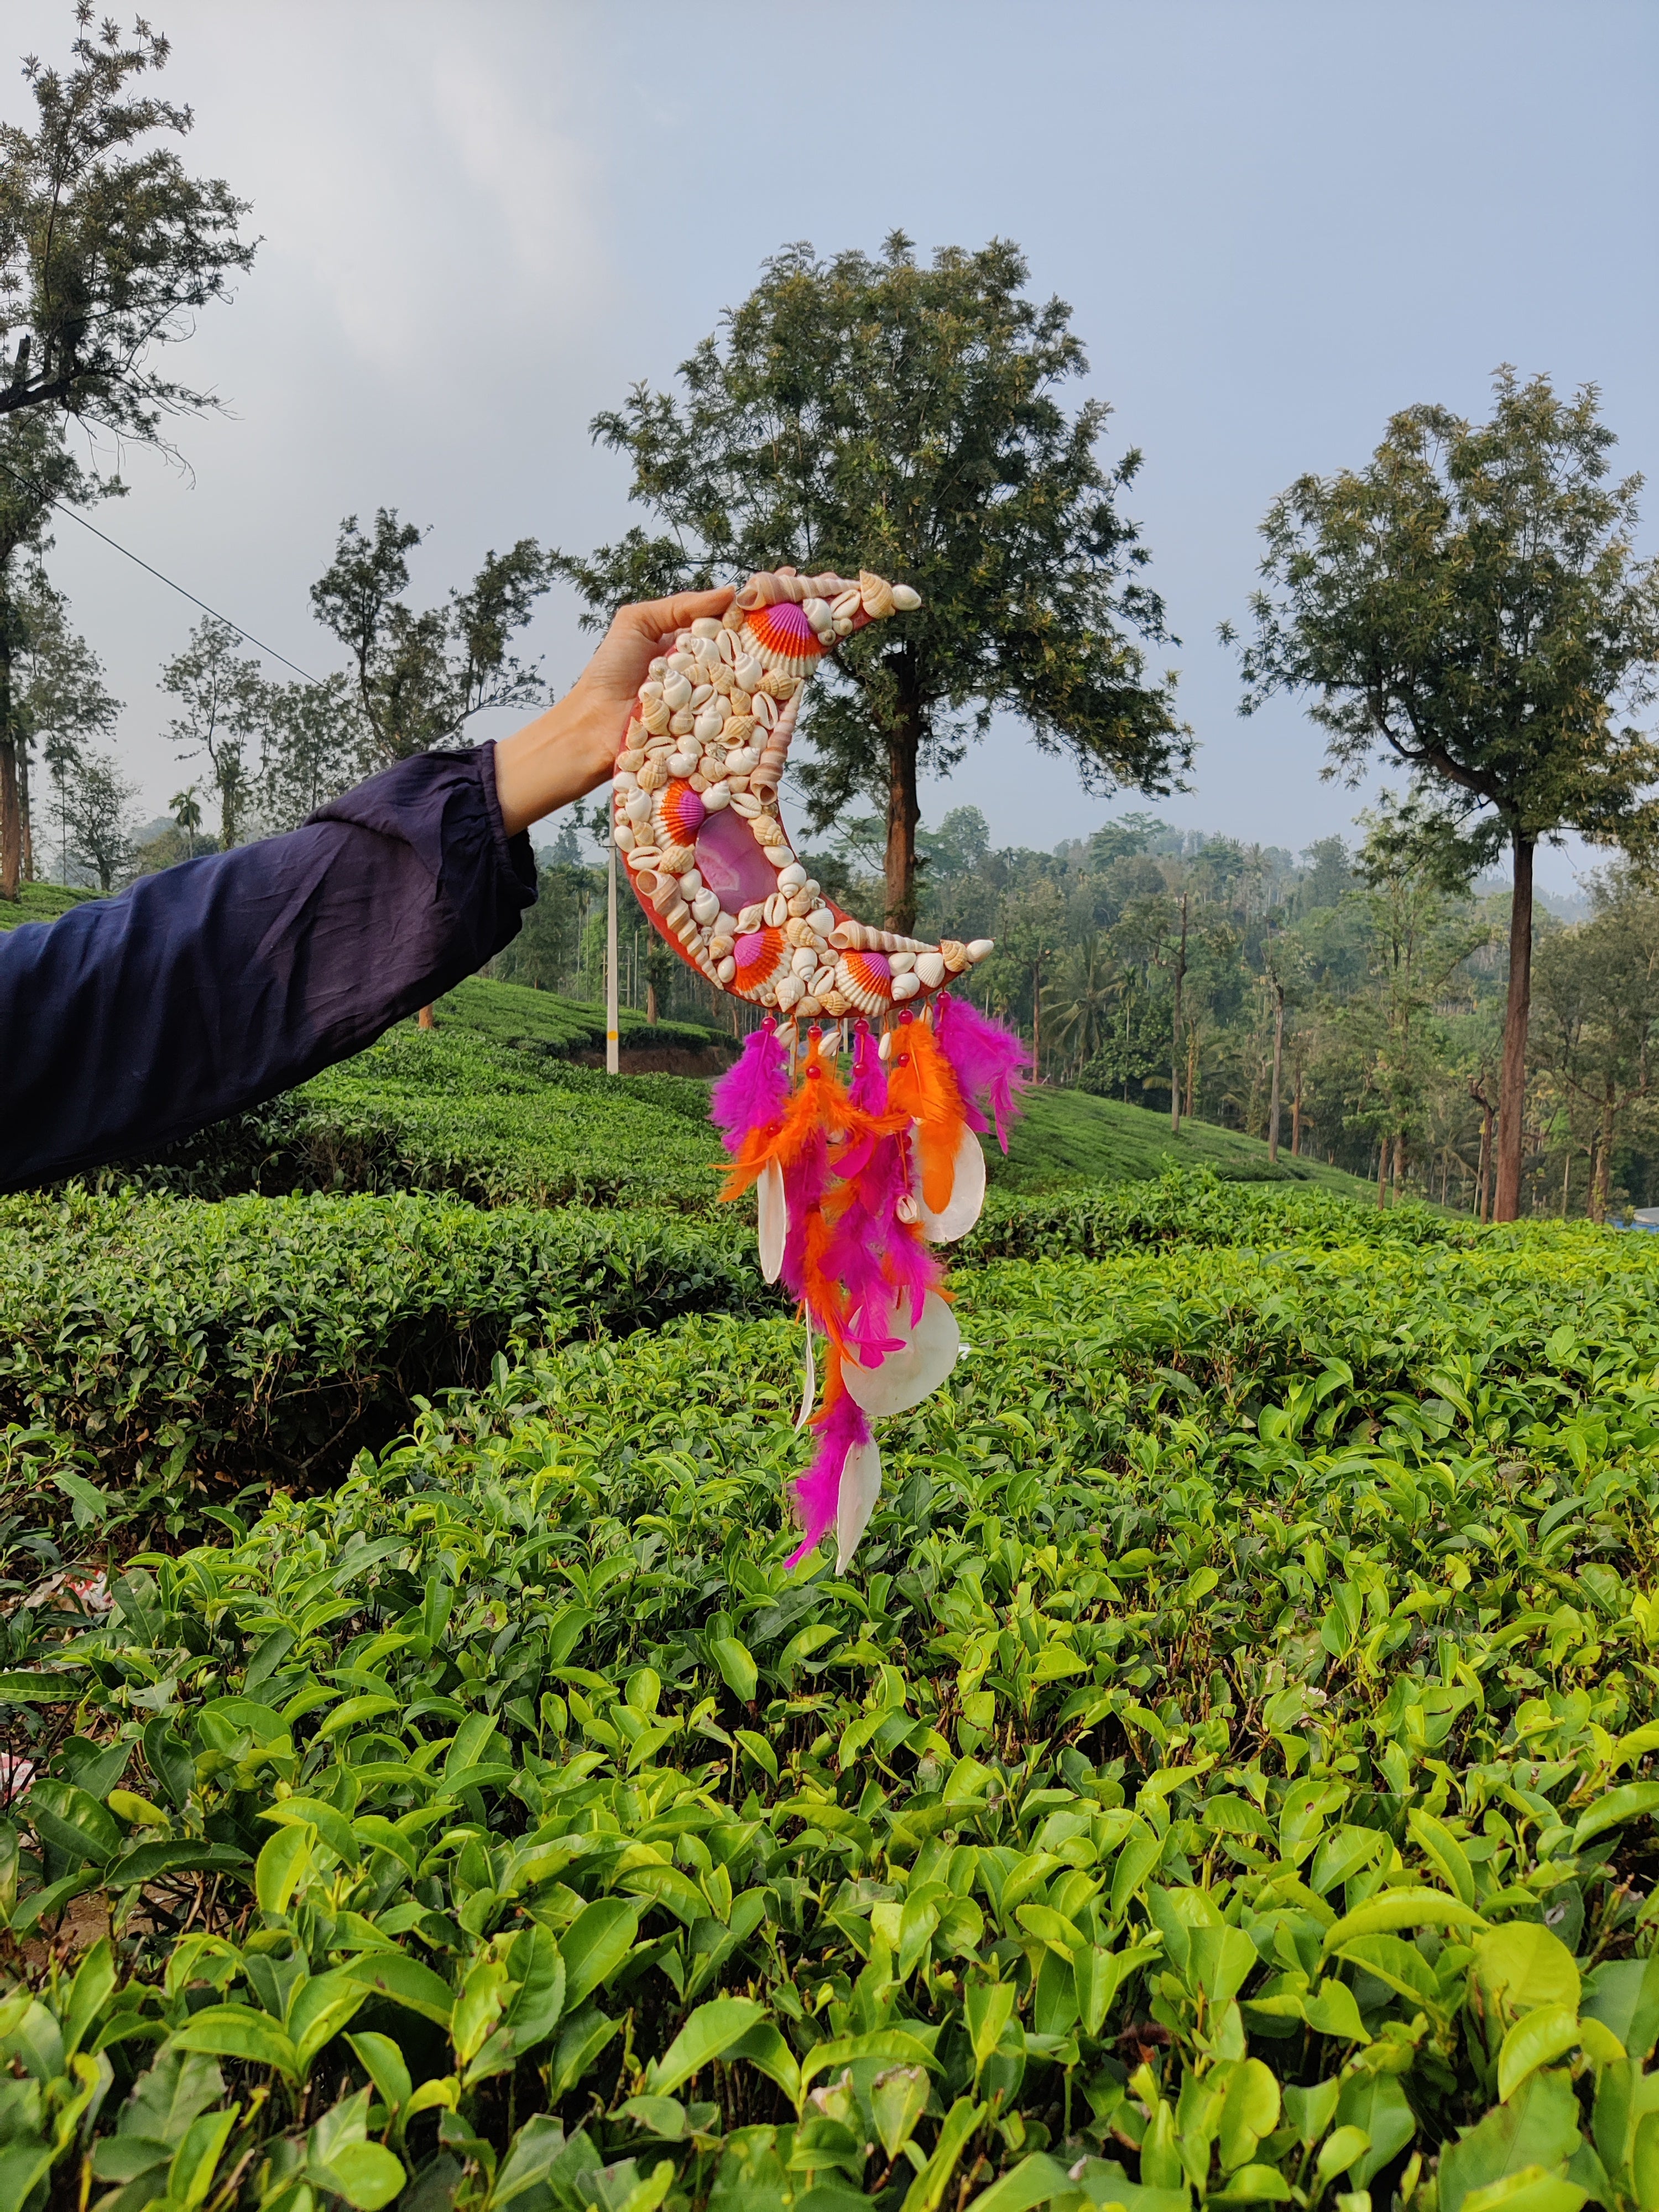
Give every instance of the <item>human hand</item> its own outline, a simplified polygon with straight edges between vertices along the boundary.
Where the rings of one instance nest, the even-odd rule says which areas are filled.
[[[597,787],[610,776],[627,730],[629,713],[652,659],[672,645],[674,634],[698,618],[720,618],[735,597],[732,586],[628,605],[619,610],[597,651],[571,691],[531,725],[496,745],[496,785],[504,824],[509,836]]]

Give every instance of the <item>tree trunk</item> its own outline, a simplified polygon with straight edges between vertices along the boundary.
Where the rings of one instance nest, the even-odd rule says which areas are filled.
[[[1379,1138],[1379,1152],[1377,1175],[1376,1211],[1383,1211],[1387,1202],[1387,1188],[1390,1142],[1388,1133],[1384,1133]]]
[[[1514,884],[1510,939],[1510,966],[1497,1129],[1497,1187],[1492,1218],[1501,1223],[1517,1218],[1525,1140],[1524,1121],[1534,894],[1533,886],[1534,841],[1516,829],[1512,838]]]
[[[1178,955],[1174,974],[1171,1075],[1171,1133],[1179,1135],[1182,1110],[1181,1071],[1180,1067],[1182,994],[1187,961],[1188,924],[1188,900],[1183,892],[1180,901],[1181,923]]]
[[[1402,1132],[1397,1132],[1394,1139],[1390,1204],[1396,1206],[1400,1203],[1401,1182],[1404,1165],[1404,1139]]]
[[[1276,1164],[1279,1156],[1281,1099],[1282,1055],[1285,1016],[1285,994],[1283,985],[1276,986],[1273,1064],[1268,1123],[1268,1157],[1270,1164]]]
[[[1040,1084],[1042,1079],[1041,1044],[1042,957],[1040,951],[1033,963],[1032,1031],[1033,1036],[1032,1078],[1035,1082]]]
[[[886,928],[908,934],[915,931],[917,903],[915,836],[920,818],[917,776],[922,719],[914,656],[907,648],[895,657],[898,697],[896,719],[888,736],[889,785],[884,878]]]
[[[26,744],[17,749],[19,793],[21,868],[22,880],[26,883],[34,882],[36,874],[33,836],[28,749]]]
[[[13,700],[10,628],[5,607],[0,605],[0,898],[16,901],[21,862],[21,808],[17,772],[17,755],[13,727]]]
[[[424,1031],[434,1030],[436,1026],[434,1006],[428,1003],[418,1010],[416,1018],[418,1030]]]
[[[646,986],[646,1018],[647,1025],[653,1027],[658,1025],[659,1017],[657,988],[653,981],[647,980]]]
[[[1493,1110],[1483,1086],[1477,1088],[1471,1085],[1471,1094],[1481,1107],[1482,1112],[1476,1191],[1477,1219],[1485,1224],[1490,1218],[1491,1184],[1492,1153]]]
[[[1610,1160],[1616,1109],[1613,1081],[1610,1076],[1606,1080],[1598,1148],[1589,1200],[1589,1218],[1599,1225],[1606,1223],[1610,1188]]]
[[[1304,1070],[1299,1058],[1294,1068],[1294,1076],[1291,1115],[1292,1122],[1291,1151],[1293,1158],[1300,1157],[1303,1125],[1303,1085]]]
[[[1198,1072],[1198,1032],[1195,1025],[1188,1025],[1185,1106],[1188,1117],[1192,1118],[1196,1112],[1199,1091]]]

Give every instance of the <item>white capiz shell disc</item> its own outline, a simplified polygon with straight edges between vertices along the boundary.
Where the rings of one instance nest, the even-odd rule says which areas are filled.
[[[873,1441],[849,1449],[840,1480],[836,1520],[837,1573],[844,1572],[850,1563],[871,1516],[881,1488],[881,1464],[878,1448]]]
[[[951,1193],[945,1208],[936,1213],[928,1208],[921,1194],[921,1176],[919,1160],[914,1176],[923,1238],[933,1243],[947,1243],[957,1240],[974,1226],[982,1210],[988,1182],[984,1151],[975,1133],[964,1127],[955,1160]]]
[[[757,1182],[757,1233],[760,1264],[763,1279],[769,1283],[776,1282],[781,1271],[787,1227],[787,1212],[781,1168],[774,1161],[763,1169]]]
[[[960,1330],[952,1308],[935,1292],[927,1293],[920,1322],[911,1331],[908,1297],[896,1305],[889,1318],[888,1334],[905,1340],[902,1350],[889,1353],[878,1366],[862,1366],[849,1347],[842,1369],[848,1393],[868,1417],[878,1418],[906,1411],[919,1403],[945,1379],[956,1363],[960,1343]]]

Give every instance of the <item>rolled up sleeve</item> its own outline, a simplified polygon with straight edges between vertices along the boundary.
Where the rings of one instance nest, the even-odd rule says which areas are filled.
[[[364,1048],[389,1026],[471,975],[515,935],[535,895],[536,872],[527,836],[506,836],[496,797],[493,746],[414,757],[325,805],[292,834],[190,862],[142,879],[118,898],[81,904],[51,924],[23,924],[0,939],[0,1189],[16,1189],[164,1144],[272,1096]]]

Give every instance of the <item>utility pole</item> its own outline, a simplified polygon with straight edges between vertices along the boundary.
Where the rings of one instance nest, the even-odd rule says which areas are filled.
[[[606,1070],[611,1076],[619,1073],[619,1001],[617,856],[615,838],[613,834],[608,839],[607,929],[606,940]]]

